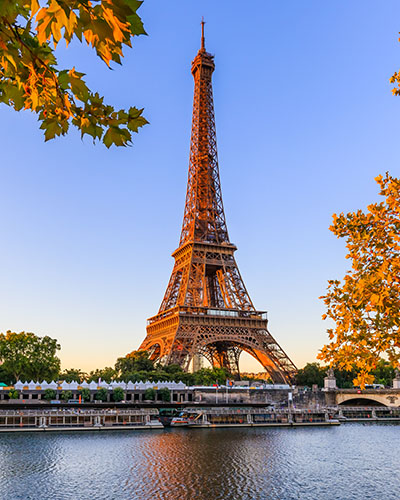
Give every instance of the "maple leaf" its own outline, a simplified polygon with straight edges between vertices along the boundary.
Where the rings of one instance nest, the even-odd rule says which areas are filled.
[[[67,45],[75,38],[80,42],[85,41],[95,49],[97,55],[109,66],[111,62],[121,63],[124,47],[131,47],[133,37],[146,34],[137,11],[143,2],[135,0],[33,0],[3,0],[0,15],[0,102],[12,107],[17,111],[24,109],[37,113],[46,141],[67,133],[71,125],[79,129],[82,136],[88,133],[94,140],[100,140],[107,146],[130,146],[132,134],[149,122],[141,115],[143,110],[132,107],[127,111],[114,109],[103,101],[102,97],[87,87],[83,78],[84,74],[73,69],[58,69],[55,54],[56,46],[63,38]]]

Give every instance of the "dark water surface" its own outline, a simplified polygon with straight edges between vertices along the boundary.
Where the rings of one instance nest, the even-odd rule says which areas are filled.
[[[138,431],[0,434],[0,500],[133,500],[259,500],[263,499],[286,500],[296,499],[351,500],[400,500],[400,425],[375,425],[347,424],[339,427],[325,428],[192,429]]]

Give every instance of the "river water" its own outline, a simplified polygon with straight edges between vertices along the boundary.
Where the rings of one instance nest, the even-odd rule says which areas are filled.
[[[9,433],[0,435],[0,500],[265,500],[318,500],[400,500],[400,425],[348,424],[330,428],[292,428],[173,429],[146,431],[129,431],[45,433]]]

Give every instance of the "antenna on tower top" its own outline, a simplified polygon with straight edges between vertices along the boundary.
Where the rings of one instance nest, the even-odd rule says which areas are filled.
[[[204,18],[202,15],[202,22],[201,20],[202,30],[201,45],[201,49],[204,49],[205,51],[205,44],[204,27],[205,23]]]

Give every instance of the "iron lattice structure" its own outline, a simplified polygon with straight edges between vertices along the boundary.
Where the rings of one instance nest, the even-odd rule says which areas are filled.
[[[239,357],[242,351],[248,352],[264,366],[275,383],[291,382],[297,369],[268,331],[266,313],[255,309],[244,284],[234,257],[237,248],[229,240],[222,199],[218,163],[212,85],[212,74],[215,68],[213,56],[206,52],[204,41],[204,25],[202,22],[202,39],[201,48],[192,63],[191,72],[195,80],[189,169],[185,208],[179,247],[173,254],[175,264],[158,314],[148,319],[147,336],[139,348],[150,352],[151,359],[167,364],[177,363],[187,370],[194,356],[202,355],[214,366],[223,366],[235,373],[239,373]]]

